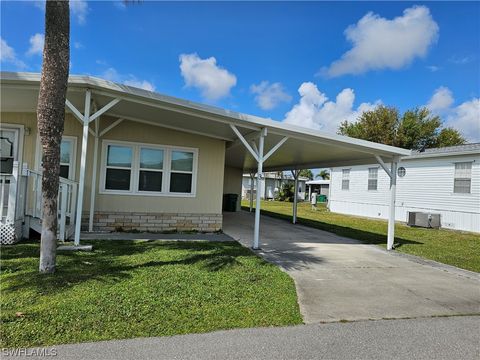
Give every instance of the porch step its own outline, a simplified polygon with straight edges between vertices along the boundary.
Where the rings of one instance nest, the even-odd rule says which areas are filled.
[[[42,228],[42,223],[41,219],[29,216],[29,227],[38,233],[41,234]]]
[[[42,222],[40,218],[32,217],[33,216],[28,216],[28,220],[27,224],[29,224],[29,228],[35,231],[40,234],[41,234],[42,230]],[[70,225],[66,227],[66,229],[65,240],[70,238],[74,233],[75,229],[73,225]],[[61,237],[58,229],[57,233],[57,237]]]

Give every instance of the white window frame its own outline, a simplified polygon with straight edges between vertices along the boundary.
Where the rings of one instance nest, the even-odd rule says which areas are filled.
[[[370,191],[378,191],[378,167],[370,167],[369,166],[368,171],[367,190]],[[376,181],[375,185],[376,184],[374,189],[370,189],[370,181],[376,180],[374,181]],[[371,177],[371,170],[376,170],[376,175],[373,179],[373,177]]]
[[[453,186],[453,190],[452,190],[454,195],[467,196],[472,194],[472,179],[473,161],[460,161],[454,163],[454,171]],[[455,180],[458,180],[456,179],[463,180],[469,180],[470,182],[469,192],[455,192]],[[457,174],[457,164],[470,164],[470,173],[468,178],[464,177],[458,177]]]
[[[68,179],[75,180],[76,168],[77,146],[77,136],[62,135],[62,141],[67,140],[72,142],[72,149],[69,166],[69,174]],[[38,171],[42,171],[41,167],[42,153],[41,141],[39,136],[37,136],[36,146],[35,161],[35,169]],[[65,165],[65,163],[62,164]]]
[[[187,147],[167,145],[133,142],[114,140],[102,140],[102,146],[100,180],[99,194],[105,194],[139,196],[182,197],[187,197],[191,198],[196,197],[198,170],[198,157],[199,149]],[[109,145],[128,146],[132,148],[132,163],[130,183],[130,190],[113,190],[105,189],[107,148]],[[162,192],[150,191],[138,191],[140,167],[140,148],[147,148],[159,150],[163,150],[164,154],[162,176]],[[193,153],[193,161],[192,172],[181,171],[173,170],[174,173],[192,173],[192,188],[190,193],[186,193],[170,192],[171,156],[171,151],[181,151]],[[148,171],[156,171],[153,169],[142,169]]]
[[[342,169],[341,187],[341,190],[345,191],[349,191],[350,189],[350,177],[351,169]],[[348,185],[345,189],[344,186],[344,181],[348,181]],[[347,176],[344,175],[347,174]]]

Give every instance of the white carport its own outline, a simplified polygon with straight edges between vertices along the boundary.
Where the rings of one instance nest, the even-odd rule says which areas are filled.
[[[87,76],[70,76],[66,107],[83,125],[79,193],[75,241],[79,243],[81,214],[83,207],[83,190],[85,183],[85,168],[88,134],[94,135],[94,162],[98,157],[98,140],[108,131],[123,121],[132,121],[224,140],[226,144],[225,166],[241,169],[246,173],[257,173],[257,189],[264,171],[292,170],[295,177],[299,169],[345,166],[378,162],[391,178],[390,213],[388,229],[388,249],[393,248],[394,228],[396,169],[399,156],[410,155],[410,151],[389,146],[308,129],[175,98]],[[2,89],[10,88],[8,92],[2,92],[2,104],[8,104],[12,109],[2,108],[2,111],[21,111],[18,109],[36,109],[40,74],[22,73],[1,73]],[[253,248],[258,248],[260,220],[260,195],[257,190],[257,199],[253,243]],[[105,115],[118,119],[101,131],[99,125]],[[92,224],[95,196],[91,196],[89,229],[92,230]],[[97,181],[95,172],[91,181],[94,186]],[[391,169],[387,167],[386,163],[391,163]]]

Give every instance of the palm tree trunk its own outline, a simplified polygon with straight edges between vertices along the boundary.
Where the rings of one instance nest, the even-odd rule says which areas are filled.
[[[68,1],[59,1],[47,0],[45,15],[45,43],[43,53],[43,62],[37,110],[38,127],[43,153],[42,205],[43,209],[39,272],[44,273],[54,273],[56,264],[57,228],[57,198],[59,186],[60,158],[60,146],[64,128],[66,94],[68,83],[70,50],[69,41],[70,34],[69,5]]]

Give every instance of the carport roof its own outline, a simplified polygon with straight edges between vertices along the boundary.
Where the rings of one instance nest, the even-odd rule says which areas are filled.
[[[308,168],[343,166],[376,162],[375,155],[381,156],[385,161],[390,161],[393,157],[411,155],[411,151],[390,146],[305,128],[176,98],[89,76],[70,76],[67,98],[77,109],[83,109],[86,89],[90,90],[95,103],[99,109],[115,98],[120,99],[119,103],[107,111],[105,115],[192,133],[226,141],[226,165],[249,171],[256,169],[257,163],[232,131],[231,125],[235,125],[242,135],[249,141],[257,138],[261,129],[266,128],[265,153],[283,138],[289,138],[264,164],[264,171],[270,171]],[[28,112],[35,111],[37,102],[40,74],[36,73],[20,73],[2,72],[0,77],[1,93],[1,112]]]

